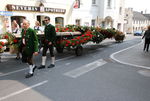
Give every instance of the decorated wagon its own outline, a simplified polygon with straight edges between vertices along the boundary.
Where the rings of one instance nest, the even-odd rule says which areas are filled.
[[[71,49],[75,50],[76,55],[78,56],[82,54],[82,48],[81,43],[79,39],[79,36],[81,36],[81,32],[56,32],[56,41],[55,46],[58,53],[63,53],[63,51],[65,48],[69,48],[68,47]],[[37,33],[39,40],[39,41],[43,40],[44,34],[45,33]],[[13,35],[18,39],[22,36],[19,34],[15,34],[17,35]],[[78,42],[74,42],[74,43],[68,40],[70,39]],[[42,42],[40,42],[40,46],[42,46]],[[76,40],[72,38],[76,37],[77,39]],[[70,46],[72,45],[72,47],[69,47]]]
[[[56,26],[56,39],[55,46],[58,53],[63,53],[63,50],[66,49],[70,50],[74,50],[76,55],[78,56],[82,55],[83,49],[83,47],[82,46],[90,41],[97,44],[104,40],[104,39],[109,38],[113,38],[118,42],[123,41],[125,36],[122,32],[112,29],[105,29],[98,27],[94,27],[80,26],[72,25],[68,25],[65,27]],[[8,43],[5,45],[10,48],[10,53],[16,53],[18,50],[18,39],[22,36],[19,34],[13,34],[6,32],[3,36],[3,41],[5,40],[6,42],[4,43]],[[38,32],[37,33],[39,40],[42,40],[43,36],[44,38],[44,33]],[[0,45],[0,50],[3,52],[4,51],[4,47],[3,50],[1,47],[4,45]],[[39,44],[42,46],[42,43]]]

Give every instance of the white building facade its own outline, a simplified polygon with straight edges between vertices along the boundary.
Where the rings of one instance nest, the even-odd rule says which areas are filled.
[[[49,16],[51,19],[51,23],[54,25],[59,25],[64,26],[68,24],[75,24],[85,26],[83,25],[90,26],[100,26],[104,28],[114,28],[123,31],[124,15],[124,0],[64,0],[16,0],[1,0],[0,7],[0,34],[7,31],[11,31],[11,21],[16,20],[20,27],[23,20],[24,19],[25,19],[29,20],[32,28],[37,20],[42,24],[40,25],[44,25],[43,21],[45,16]],[[75,7],[76,3],[79,5],[76,5],[81,7]]]
[[[70,19],[70,23],[75,24],[91,26],[99,26],[105,28],[113,28],[117,29],[121,31],[123,31],[124,19],[124,9],[125,11],[124,4],[124,0],[80,0],[80,8],[73,9],[73,11],[72,15]]]
[[[146,30],[148,25],[150,25],[150,16],[146,16],[150,14],[143,14],[143,12],[141,12],[133,11],[133,8],[126,8],[125,13],[125,22],[126,22],[124,26],[124,29],[127,34],[132,34],[136,32],[142,32]]]
[[[143,31],[147,29],[147,27],[150,23],[149,19],[145,16],[144,16],[143,12],[141,12],[133,11],[133,33],[137,31]]]

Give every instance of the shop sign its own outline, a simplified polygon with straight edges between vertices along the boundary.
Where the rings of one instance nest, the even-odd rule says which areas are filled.
[[[9,12],[10,11],[39,11],[39,7],[32,6],[28,6],[16,5],[8,5],[6,6]]]
[[[63,13],[63,14],[67,11],[64,9],[52,8],[45,8],[45,12],[58,13]]]
[[[40,12],[44,12],[57,13],[63,13],[63,14],[67,11],[65,9],[53,8],[45,8],[43,5],[42,7],[30,6],[16,5],[14,5],[8,4],[6,7],[8,11],[27,11]]]
[[[9,11],[0,11],[0,16],[12,16],[13,14],[13,12]]]

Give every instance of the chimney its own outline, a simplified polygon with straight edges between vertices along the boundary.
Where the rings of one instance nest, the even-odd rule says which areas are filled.
[[[145,9],[145,15],[147,13],[147,9]]]

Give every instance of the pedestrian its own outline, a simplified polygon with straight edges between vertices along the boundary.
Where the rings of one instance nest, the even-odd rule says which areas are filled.
[[[55,27],[54,26],[50,24],[50,17],[46,16],[44,19],[46,26],[45,24],[44,35],[43,46],[44,44],[43,48],[42,55],[42,63],[40,67],[37,68],[40,69],[41,69],[46,67],[46,54],[48,49],[49,49],[51,58],[51,63],[48,67],[49,68],[53,68],[55,66],[55,62],[54,49],[54,43],[56,38],[56,34]]]
[[[16,20],[13,20],[12,25],[12,34],[20,34],[21,33],[19,29],[19,26]],[[18,48],[16,55],[16,60],[19,60],[20,58],[19,50]]]
[[[20,34],[19,27],[19,26],[16,20],[13,20],[12,25],[12,33],[15,34]]]
[[[42,31],[40,24],[40,22],[38,21],[35,22],[34,30],[38,31]]]
[[[144,48],[143,51],[145,51],[145,49],[148,53],[150,41],[150,25],[146,28],[148,28],[145,32],[142,38],[142,39],[145,38]]]
[[[40,25],[40,22],[38,21],[35,22],[34,30],[35,30],[37,34],[42,34],[43,33],[42,28]],[[39,53],[42,47],[42,41],[41,43],[42,37],[39,37],[38,41],[39,41],[38,47],[39,49]]]
[[[35,64],[33,62],[33,55],[36,55],[34,56],[38,55],[38,39],[36,34],[34,30],[29,27],[30,25],[29,21],[28,20],[24,20],[23,23],[23,28],[21,34],[21,42],[22,52],[21,50],[22,54],[22,62],[27,63],[28,63],[29,67],[29,73],[24,77],[28,78],[33,76],[34,72],[34,71],[36,68]]]

